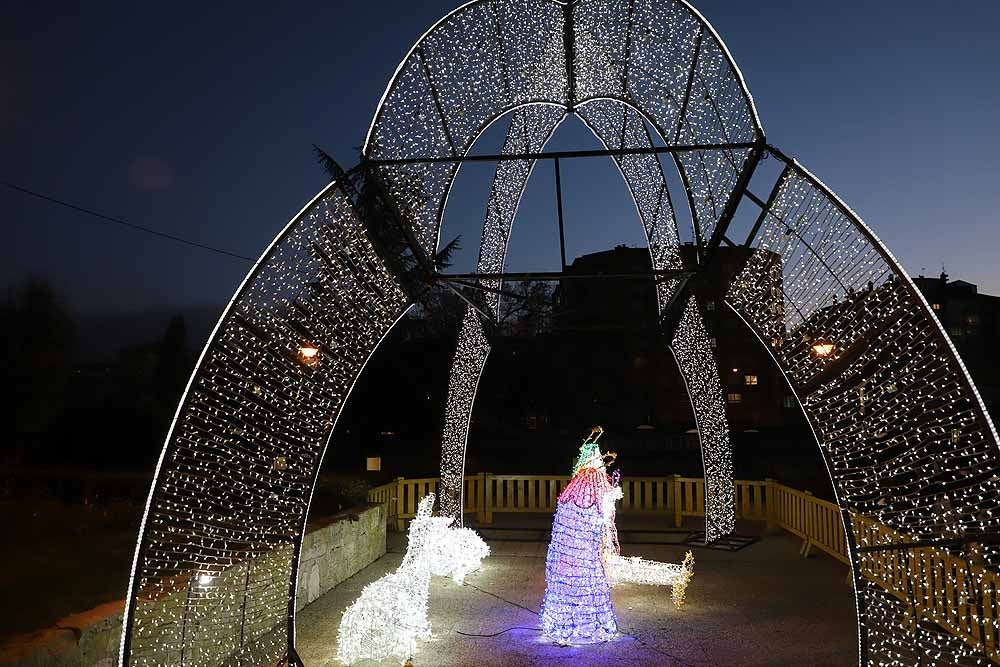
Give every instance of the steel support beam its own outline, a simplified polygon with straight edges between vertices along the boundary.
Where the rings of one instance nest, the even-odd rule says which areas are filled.
[[[522,281],[554,281],[584,279],[615,279],[624,280],[628,279],[651,280],[677,278],[686,278],[692,276],[696,272],[685,270],[662,270],[658,271],[623,273],[591,273],[545,272],[480,273],[444,274],[438,273],[434,276],[437,281],[443,282],[481,280]]]
[[[553,161],[554,165],[558,220],[561,266],[561,270],[565,271],[567,267],[565,245],[564,222],[561,177],[560,162],[558,158]]]
[[[672,154],[699,151],[748,149],[760,145],[755,142],[725,142],[694,145],[653,146],[622,149],[601,149],[500,154],[446,156],[434,156],[410,158],[380,159],[366,159],[365,164],[373,166],[386,166],[412,164],[438,163],[492,162],[518,160],[542,160],[546,159],[608,157],[631,155],[662,154]]]

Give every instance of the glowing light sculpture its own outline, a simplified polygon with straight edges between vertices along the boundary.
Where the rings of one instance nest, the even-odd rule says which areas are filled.
[[[735,510],[736,504],[732,453],[718,368],[696,300],[692,296],[684,306],[683,313],[670,347],[679,368],[683,369],[682,374],[693,409],[700,438],[705,482],[705,540],[710,543],[732,533],[735,528]]]
[[[582,467],[559,496],[546,561],[546,590],[540,615],[543,630],[548,637],[560,644],[578,644],[597,643],[610,640],[617,634],[617,620],[612,606],[609,581],[602,561],[603,539],[606,531],[608,507],[605,500],[615,492],[599,458],[595,465],[588,464]]]
[[[604,458],[616,459],[615,453],[602,454],[597,442],[604,430],[596,426],[581,446],[573,471],[572,479],[558,497],[546,562],[546,589],[541,612],[542,626],[546,636],[561,644],[583,644],[607,641],[617,635],[617,622],[611,602],[610,588],[615,585],[628,583],[671,586],[674,605],[679,609],[684,601],[686,589],[693,573],[694,556],[688,551],[681,565],[621,556],[617,535],[615,503],[623,496],[617,471],[609,477],[604,462]]]
[[[452,528],[453,517],[432,517],[434,493],[420,500],[416,514],[409,527],[407,552],[397,570],[367,585],[357,600],[345,610],[338,631],[337,659],[346,664],[352,664],[361,660],[378,660],[394,658],[402,662],[412,658],[417,649],[417,641],[432,636],[427,614],[427,606],[431,576],[451,576],[456,583],[461,583],[466,575],[478,568],[490,549],[475,532],[465,528]]]
[[[609,582],[612,586],[631,583],[643,585],[669,586],[672,590],[672,600],[676,608],[680,608],[684,602],[687,587],[693,575],[694,558],[691,551],[687,551],[682,563],[678,564],[647,560],[637,556],[626,557],[614,552],[605,555],[605,566]]]
[[[769,196],[745,245],[758,247],[728,293],[727,302],[771,353],[809,420],[843,512],[857,598],[860,664],[951,665],[983,660],[997,631],[996,615],[965,614],[975,629],[931,624],[935,607],[920,599],[899,600],[880,585],[881,561],[860,547],[887,547],[867,526],[879,521],[906,540],[939,540],[956,534],[970,540],[1000,531],[1000,454],[997,432],[961,360],[929,306],[896,260],[857,215],[802,166],[768,143],[743,77],[714,29],[684,0],[619,1],[473,0],[443,18],[409,50],[387,87],[364,142],[365,178],[385,185],[386,205],[397,210],[419,251],[429,255],[438,243],[441,217],[460,160],[487,127],[504,114],[534,105],[586,115],[588,105],[611,99],[641,115],[657,140],[671,147],[695,226],[695,241],[706,248],[721,243],[759,161],[767,155],[786,165]],[[372,352],[411,302],[374,246],[355,207],[356,170],[320,192],[277,236],[237,290],[202,352],[165,441],[142,520],[123,618],[120,665],[299,664],[294,651],[297,566],[312,490],[340,410]],[[927,572],[926,579],[939,576],[964,600],[989,599],[986,576]],[[977,549],[975,568],[998,568],[1000,554],[994,545]],[[659,192],[636,188],[637,208],[652,211]],[[909,550],[898,575],[920,571],[919,558]],[[815,339],[834,344],[823,357],[812,350]],[[631,121],[621,146],[638,147]],[[964,547],[949,541],[936,547],[960,555]],[[298,352],[303,346],[318,350],[308,360]],[[643,161],[625,157],[625,173]]]
[[[705,465],[706,491],[705,540],[710,543],[735,530],[734,487],[732,473],[730,440],[717,366],[699,310],[695,307],[685,310],[685,318],[668,343],[686,384],[693,409],[700,439]],[[441,479],[442,512],[462,521],[466,445],[477,385],[490,350],[483,323],[474,310],[467,308],[459,335],[451,371],[442,446]],[[663,168],[657,156],[650,154],[615,155],[615,162],[631,194],[645,233],[654,270],[682,269],[676,217]],[[534,160],[505,160],[498,163],[484,224],[477,271],[481,273],[501,273],[517,207],[534,165]],[[607,149],[653,148],[653,141],[642,115],[618,100],[594,99],[580,105],[575,112]],[[565,110],[546,105],[531,105],[514,110],[502,154],[509,155],[540,151],[565,117]],[[679,279],[658,279],[655,284],[659,314],[664,317],[679,293]],[[485,300],[494,313],[499,312],[501,280],[483,279],[480,284],[487,289]]]

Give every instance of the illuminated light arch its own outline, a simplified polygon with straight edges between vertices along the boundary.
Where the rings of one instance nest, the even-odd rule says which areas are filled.
[[[698,238],[709,239],[741,177],[758,160],[764,136],[753,102],[737,66],[714,30],[688,3],[680,1],[557,2],[553,0],[474,0],[443,18],[417,41],[395,72],[378,107],[363,148],[364,156],[375,163],[393,198],[412,221],[415,236],[428,252],[437,245],[443,211],[459,162],[404,162],[425,157],[454,158],[464,156],[486,126],[510,111],[531,103],[550,104],[573,110],[591,100],[616,100],[639,111],[667,143],[712,147],[725,144],[731,147],[688,151],[676,158],[691,200]]]
[[[1000,460],[996,431],[961,361],[925,302],[897,262],[858,217],[807,171],[766,144],[753,102],[725,46],[701,16],[681,0],[586,0],[565,4],[549,0],[476,0],[448,15],[417,42],[391,80],[365,140],[363,177],[387,188],[386,198],[412,232],[416,251],[431,252],[437,247],[442,212],[459,162],[484,127],[513,109],[537,102],[573,110],[592,100],[614,99],[640,113],[671,147],[688,147],[674,154],[701,246],[718,246],[759,159],[767,153],[787,163],[748,242],[758,248],[728,292],[727,302],[769,349],[809,419],[844,513],[858,605],[859,653],[861,663],[958,664],[975,651],[956,636],[913,621],[910,605],[881,588],[866,548],[874,542],[997,532]],[[121,658],[124,665],[296,663],[294,627],[297,561],[316,475],[344,401],[375,348],[412,301],[376,249],[355,206],[358,171],[325,188],[274,240],[231,300],[197,364],[165,442],[145,511],[126,603]],[[811,355],[810,342],[821,338],[834,346],[829,356]],[[996,548],[985,547],[981,558],[991,568],[1000,560]],[[955,590],[969,582],[948,572]]]
[[[681,325],[674,329],[669,346],[687,387],[701,442],[705,481],[705,540],[711,542],[732,533],[735,527],[735,504],[731,447],[717,364],[699,311],[692,296],[688,298]],[[468,307],[463,319],[450,375],[442,442],[440,499],[442,513],[463,521],[465,461],[469,428],[477,389],[491,347],[478,313]],[[614,161],[630,192],[646,237],[653,270],[682,269],[676,217],[662,165],[655,154],[614,155]],[[484,221],[477,273],[500,273],[503,269],[510,235],[520,200],[536,161],[529,159],[499,161],[496,171]],[[577,107],[575,112],[606,149],[649,148],[654,145],[643,115],[617,100],[592,100]],[[526,106],[513,111],[502,154],[515,155],[541,151],[569,112],[553,113],[553,107]],[[658,312],[664,317],[682,285],[678,279],[659,279],[655,284]],[[486,305],[494,314],[499,314],[501,280],[483,279]]]

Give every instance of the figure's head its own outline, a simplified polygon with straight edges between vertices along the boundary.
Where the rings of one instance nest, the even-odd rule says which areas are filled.
[[[435,536],[426,548],[427,558],[432,576],[450,576],[457,583],[462,583],[466,575],[478,569],[482,561],[490,552],[488,545],[473,530],[466,528],[448,528]]]
[[[450,527],[454,519],[450,517],[433,517],[430,512],[434,502],[434,495],[430,494],[419,503],[416,515],[409,527],[409,543],[405,560],[427,568],[430,574],[438,576],[450,576],[457,582],[461,583],[465,576],[478,568],[483,558],[489,555],[489,549],[485,542],[471,529]]]

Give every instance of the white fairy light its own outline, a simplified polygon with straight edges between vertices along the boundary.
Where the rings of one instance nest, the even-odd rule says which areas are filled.
[[[883,527],[880,531],[860,530],[849,524],[859,548],[900,541],[966,538],[999,530],[1000,488],[994,472],[1000,459],[993,427],[966,372],[925,301],[898,264],[859,218],[809,173],[792,162],[780,176],[758,237],[758,248],[730,288],[726,301],[770,349],[805,411],[827,464],[839,504]],[[916,636],[911,606],[896,599],[880,585],[862,578],[857,591],[862,646],[871,664],[989,664],[987,657],[977,661],[960,638],[922,623]],[[943,572],[950,588],[983,590],[984,574],[1000,562],[996,546],[974,548],[976,569]],[[852,553],[853,566],[869,577],[880,566],[879,553]],[[903,571],[919,572],[921,553],[903,549],[896,556]]]
[[[351,201],[338,184],[332,184],[293,219],[264,253],[225,310],[196,366],[165,444],[145,512],[130,585],[121,658],[123,664],[183,664],[213,666],[228,660],[250,664],[275,664],[294,642],[291,623],[295,569],[315,475],[340,409],[368,358],[409,304],[406,296],[372,246]],[[192,586],[177,586],[187,578]]]
[[[680,608],[685,601],[686,589],[693,575],[694,558],[691,551],[687,551],[681,564],[677,564],[646,560],[637,556],[626,557],[616,553],[606,555],[605,566],[608,578],[612,586],[631,583],[645,585],[669,586],[672,590],[672,599],[676,608]]]
[[[374,249],[349,197],[335,183],[318,195],[274,240],[240,286],[199,358],[162,450],[144,513],[129,585],[122,637],[121,664],[274,664],[287,659],[294,644],[295,576],[314,481],[341,408],[373,351],[410,302]],[[997,533],[1000,516],[998,435],[956,351],[907,275],[861,220],[814,177],[796,164],[776,187],[753,255],[726,299],[769,349],[809,417],[840,503],[856,515],[878,520],[908,540]],[[619,112],[601,100],[617,100],[643,116],[661,141],[671,145],[764,142],[758,117],[739,71],[713,29],[683,0],[624,3],[583,0],[569,5],[551,0],[475,0],[455,11],[429,30],[400,63],[374,118],[362,151],[369,160],[462,157],[491,123],[513,109],[541,103],[556,117],[574,108],[610,146],[642,147],[638,122],[610,123]],[[859,577],[859,623],[874,664],[960,664],[973,661],[961,638],[914,623],[910,607]],[[438,243],[441,216],[459,165],[443,162],[373,166],[424,251],[431,252]],[[689,150],[675,155],[699,240],[711,237],[744,169],[750,148]],[[620,161],[647,231],[655,268],[672,265],[672,229],[645,215],[666,212],[650,160],[628,157]],[[452,404],[449,451],[463,450],[471,401],[459,395],[475,385],[487,347],[479,347]],[[528,165],[518,161],[496,186],[505,190],[491,247],[504,245]],[[968,600],[988,593],[982,569],[968,576],[947,572],[947,582]],[[1000,555],[995,545],[972,550],[981,567],[996,568]],[[849,537],[868,547],[879,540],[848,523]],[[855,571],[864,573],[875,557],[853,554]],[[817,339],[835,344],[826,357],[811,353]],[[574,57],[568,77],[565,35],[573,37]],[[673,287],[665,280],[657,287],[661,305]],[[616,127],[628,136],[618,144],[606,130]],[[212,582],[200,585],[198,572],[212,572]],[[714,409],[712,402],[696,402],[694,411]],[[461,513],[460,490],[449,514]],[[299,349],[315,345],[310,362]],[[448,479],[461,481],[462,468],[455,468]],[[995,615],[985,631],[997,633]]]
[[[476,389],[490,348],[477,315],[469,308],[464,318],[452,364],[442,444],[441,480],[442,512],[460,519],[465,465],[465,452]],[[648,242],[652,265],[655,270],[682,269],[676,218],[662,166],[655,154],[616,155],[614,160],[631,193]],[[727,488],[732,486],[732,468],[715,462],[730,458],[731,447],[723,402],[690,397],[697,422],[722,426],[698,430],[703,450],[707,450],[705,476],[711,479],[711,498],[706,515],[706,541],[710,542],[734,531],[735,510],[727,505]],[[502,272],[515,212],[534,164],[527,160],[505,160],[498,163],[485,218],[477,271],[481,273]],[[650,148],[653,144],[641,114],[618,101],[599,99],[583,103],[575,111],[606,148]],[[502,154],[531,153],[542,149],[565,115],[555,107],[534,105],[514,111]],[[703,374],[718,374],[711,346],[695,344],[704,341],[683,329],[677,333],[678,343],[689,351],[679,368],[687,386],[704,384]],[[656,280],[657,303],[662,316],[681,284],[675,279]],[[705,327],[696,309],[684,323],[700,331]],[[487,291],[487,303],[497,313],[501,295]],[[495,290],[502,286],[499,280],[483,280],[484,285]]]
[[[338,631],[337,659],[349,665],[361,660],[380,660],[393,657],[401,662],[413,657],[417,649],[417,641],[431,637],[431,629],[427,616],[430,576],[451,576],[456,583],[462,583],[466,575],[479,568],[483,559],[490,554],[488,546],[474,531],[466,528],[452,528],[453,517],[432,517],[434,493],[420,500],[416,514],[409,527],[407,552],[397,570],[365,586],[359,598],[345,610]]]
[[[682,373],[691,402],[701,442],[705,484],[705,541],[711,543],[735,530],[735,490],[731,449],[722,391],[712,348],[695,300],[692,296],[686,304],[670,348]]]

